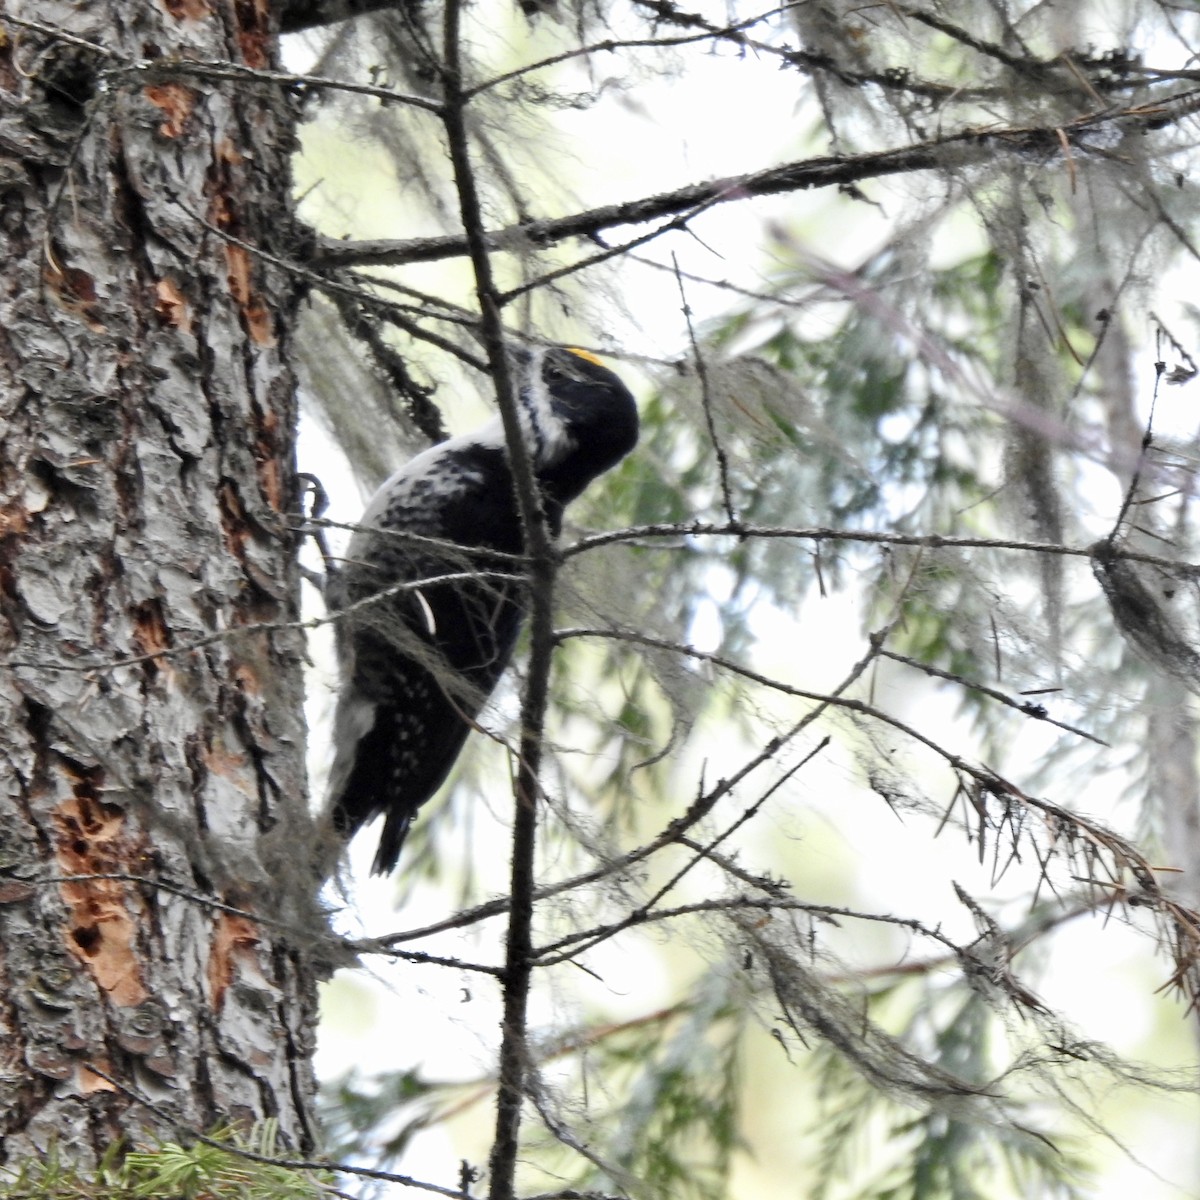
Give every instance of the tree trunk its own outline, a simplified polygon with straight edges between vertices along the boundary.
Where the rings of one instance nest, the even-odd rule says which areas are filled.
[[[247,248],[294,253],[289,189],[293,115],[280,91],[191,69],[177,59],[274,67],[268,0],[44,0],[14,9],[0,3],[0,654],[0,912],[0,1162],[17,1163],[56,1142],[64,1159],[85,1166],[119,1136],[137,1140],[273,1116],[293,1148],[312,1146],[310,1051],[316,1001],[302,930],[314,921],[308,861],[300,632],[246,628],[296,619],[294,390],[288,358],[296,282]],[[5,15],[68,29],[91,47],[3,21]]]

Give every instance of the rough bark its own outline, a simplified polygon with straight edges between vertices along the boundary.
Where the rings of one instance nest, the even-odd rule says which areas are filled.
[[[0,1],[0,656],[0,918],[0,1162],[20,1161],[56,1142],[67,1159],[86,1165],[115,1140],[274,1116],[290,1146],[312,1146],[310,1057],[315,1000],[306,942],[294,932],[313,919],[307,870],[301,637],[296,631],[236,632],[296,618],[294,393],[287,353],[296,298],[292,281],[245,248],[250,244],[291,255],[289,172],[293,117],[279,93],[225,81],[138,81],[122,64],[175,57],[275,66],[268,0],[43,0],[10,14],[68,29],[106,53],[4,23]],[[188,653],[185,645],[229,632]]]

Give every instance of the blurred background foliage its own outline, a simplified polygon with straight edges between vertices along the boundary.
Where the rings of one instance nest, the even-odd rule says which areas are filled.
[[[1189,7],[1150,0],[963,0],[953,5],[804,0],[780,6],[479,2],[465,12],[474,157],[491,230],[728,178],[721,203],[679,203],[672,218],[619,226],[597,215],[589,235],[544,246],[511,243],[495,256],[511,332],[603,352],[640,393],[640,448],[568,513],[550,730],[541,882],[575,881],[539,903],[538,1063],[523,1166],[529,1192],[685,1198],[792,1194],[847,1199],[1194,1195],[1199,1188],[1194,987],[1199,950],[1200,792],[1196,770],[1195,336],[1196,220],[1194,81],[1200,19]],[[354,290],[311,303],[304,346],[309,428],[302,456],[321,462],[338,521],[355,520],[363,491],[426,443],[435,423],[466,430],[487,413],[491,386],[451,351],[478,355],[465,261],[405,261],[410,241],[460,230],[444,143],[430,113],[361,96],[313,97],[297,168],[305,215],[327,240],[397,239],[395,252],[331,274]],[[325,1066],[329,1129],[341,1153],[448,1183],[485,1157],[497,1010],[494,978],[381,958],[329,987]],[[402,946],[466,961],[498,961],[502,924],[449,915],[505,893],[507,804],[519,673],[501,688],[452,782],[411,833],[399,883],[353,882],[339,901],[347,928],[407,935]],[[437,95],[440,8],[428,2],[290,39],[295,68]],[[841,162],[918,146],[910,168],[764,197],[753,173],[820,155]],[[312,715],[318,785],[333,683],[318,641]],[[673,837],[663,831],[703,801],[704,818]]]

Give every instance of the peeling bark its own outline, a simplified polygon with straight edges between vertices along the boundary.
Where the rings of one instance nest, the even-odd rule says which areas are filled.
[[[182,81],[132,88],[110,70],[120,63],[178,56],[276,66],[268,0],[94,0],[86,5],[44,0],[21,13],[103,46],[111,56],[13,27],[0,40],[0,657],[0,932],[0,1163],[42,1154],[53,1141],[66,1160],[86,1167],[113,1142],[274,1116],[292,1148],[313,1147],[311,1054],[315,999],[306,930],[317,921],[302,849],[309,835],[303,760],[302,641],[296,632],[252,633],[249,626],[296,619],[294,388],[287,355],[297,297],[294,282],[244,247],[295,252],[289,186],[292,116],[283,97]],[[224,630],[232,635],[189,652],[180,648]],[[206,902],[212,900],[279,923],[270,926]]]

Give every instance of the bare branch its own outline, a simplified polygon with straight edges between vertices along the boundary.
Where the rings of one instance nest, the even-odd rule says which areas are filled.
[[[528,1066],[526,1015],[532,972],[532,927],[539,774],[553,650],[553,595],[556,565],[533,468],[532,456],[522,431],[515,387],[511,375],[498,295],[483,224],[482,207],[471,161],[460,40],[461,0],[446,0],[443,19],[442,114],[481,314],[480,328],[504,428],[508,455],[529,564],[531,653],[522,703],[512,842],[509,919],[503,980],[503,1009],[495,1138],[489,1162],[490,1200],[513,1200],[521,1115]]]
[[[1005,158],[1044,163],[1062,155],[1063,139],[1082,160],[1099,144],[1110,150],[1112,140],[1173,125],[1200,110],[1200,91],[1192,90],[1169,96],[1158,102],[1136,105],[1098,115],[1086,115],[1060,125],[1003,127],[962,131],[911,146],[853,156],[828,156],[796,161],[741,176],[694,184],[655,196],[602,207],[558,218],[532,220],[484,235],[484,243],[490,251],[517,251],[548,246],[572,237],[592,237],[608,228],[657,220],[706,204],[852,184],[896,174],[930,170],[955,171]],[[468,254],[468,242],[462,234],[405,241],[322,241],[312,260],[316,266],[391,264],[435,261]]]

